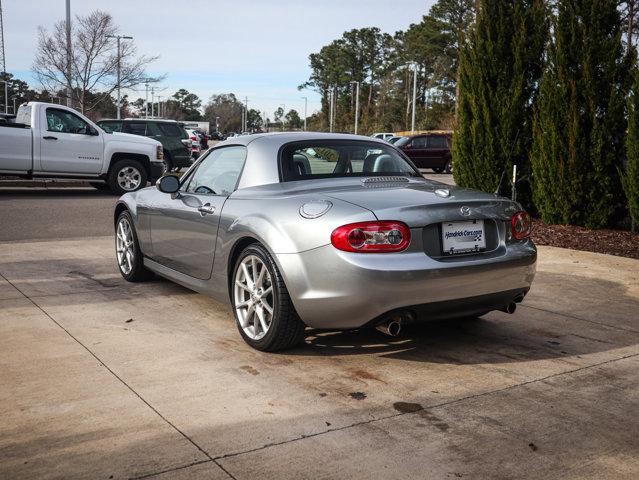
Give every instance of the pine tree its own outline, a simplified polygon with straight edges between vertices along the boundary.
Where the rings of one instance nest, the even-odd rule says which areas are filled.
[[[628,103],[628,128],[626,141],[627,161],[625,169],[619,169],[623,187],[628,203],[629,209],[633,222],[633,231],[639,223],[639,71],[634,71],[634,81]]]
[[[621,23],[615,0],[559,0],[553,26],[553,34],[548,53],[548,64],[541,84],[534,129],[534,142],[531,158],[533,173],[533,200],[544,221],[551,223],[575,224],[601,228],[607,224],[620,201],[620,188],[617,170],[623,155],[623,141],[626,124],[624,113],[630,62],[630,56],[624,53],[621,40]]]
[[[454,137],[453,165],[456,184],[493,192],[498,185],[503,171],[510,171],[513,164],[517,164],[519,173],[524,176],[530,174],[529,151],[532,141],[532,109],[542,71],[544,47],[547,39],[547,13],[543,0],[479,0],[475,25],[461,49],[457,128]]]

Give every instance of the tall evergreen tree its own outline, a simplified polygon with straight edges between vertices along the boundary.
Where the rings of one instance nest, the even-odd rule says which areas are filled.
[[[635,69],[634,76],[634,81],[628,103],[628,130],[626,139],[627,163],[624,169],[619,169],[623,187],[628,203],[630,214],[632,218],[632,223],[633,231],[636,231],[639,220],[639,72]]]
[[[455,181],[460,185],[493,192],[498,186],[503,170],[510,170],[513,164],[517,164],[520,175],[527,175],[530,170],[528,154],[532,140],[532,107],[542,72],[544,47],[547,39],[547,13],[543,0],[479,0],[475,26],[461,49],[457,129],[454,136],[453,164]]]
[[[541,85],[534,130],[534,144],[531,156],[533,171],[533,199],[543,219],[549,223],[577,224],[589,227],[603,227],[608,223],[621,199],[618,170],[623,155],[626,120],[624,114],[631,56],[625,53],[622,44],[622,28],[616,0],[560,0],[557,5],[557,13],[553,26],[553,34],[548,53],[548,63]]]

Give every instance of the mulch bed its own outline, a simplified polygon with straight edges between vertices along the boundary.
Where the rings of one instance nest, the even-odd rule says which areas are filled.
[[[620,256],[639,259],[639,233],[633,233],[629,231],[604,229],[598,230],[593,230],[582,227],[566,225],[548,225],[538,219],[533,219],[532,239],[538,245],[545,245]]]

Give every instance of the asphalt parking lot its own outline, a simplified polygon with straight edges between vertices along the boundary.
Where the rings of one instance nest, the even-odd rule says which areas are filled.
[[[65,478],[249,479],[430,478],[638,479],[639,473],[639,260],[541,246],[537,279],[527,299],[512,316],[497,311],[479,319],[414,326],[395,339],[374,331],[340,332],[308,331],[305,346],[281,354],[264,354],[251,349],[241,340],[228,307],[163,280],[128,285],[120,276],[114,261],[111,210],[116,198],[88,189],[68,189],[61,191],[0,191],[0,460],[0,479]]]

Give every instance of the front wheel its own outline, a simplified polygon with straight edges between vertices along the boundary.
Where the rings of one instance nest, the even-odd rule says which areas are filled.
[[[130,213],[125,210],[120,214],[116,223],[116,236],[115,241],[116,245],[116,257],[119,270],[124,279],[130,282],[138,282],[147,280],[153,276],[152,272],[146,269],[143,264],[143,256],[139,244],[133,221]]]
[[[148,180],[148,173],[142,164],[137,161],[125,159],[116,162],[112,167],[107,178],[107,182],[112,191],[120,195],[129,192],[135,191],[145,187]]]
[[[437,167],[438,168],[433,168],[434,173],[439,174],[441,174],[443,172],[443,168]]]
[[[233,270],[231,287],[234,313],[238,329],[245,342],[255,349],[263,351],[277,351],[293,347],[303,340],[305,327],[295,310],[286,287],[277,266],[268,251],[262,245],[254,244],[246,248],[240,255]]]

